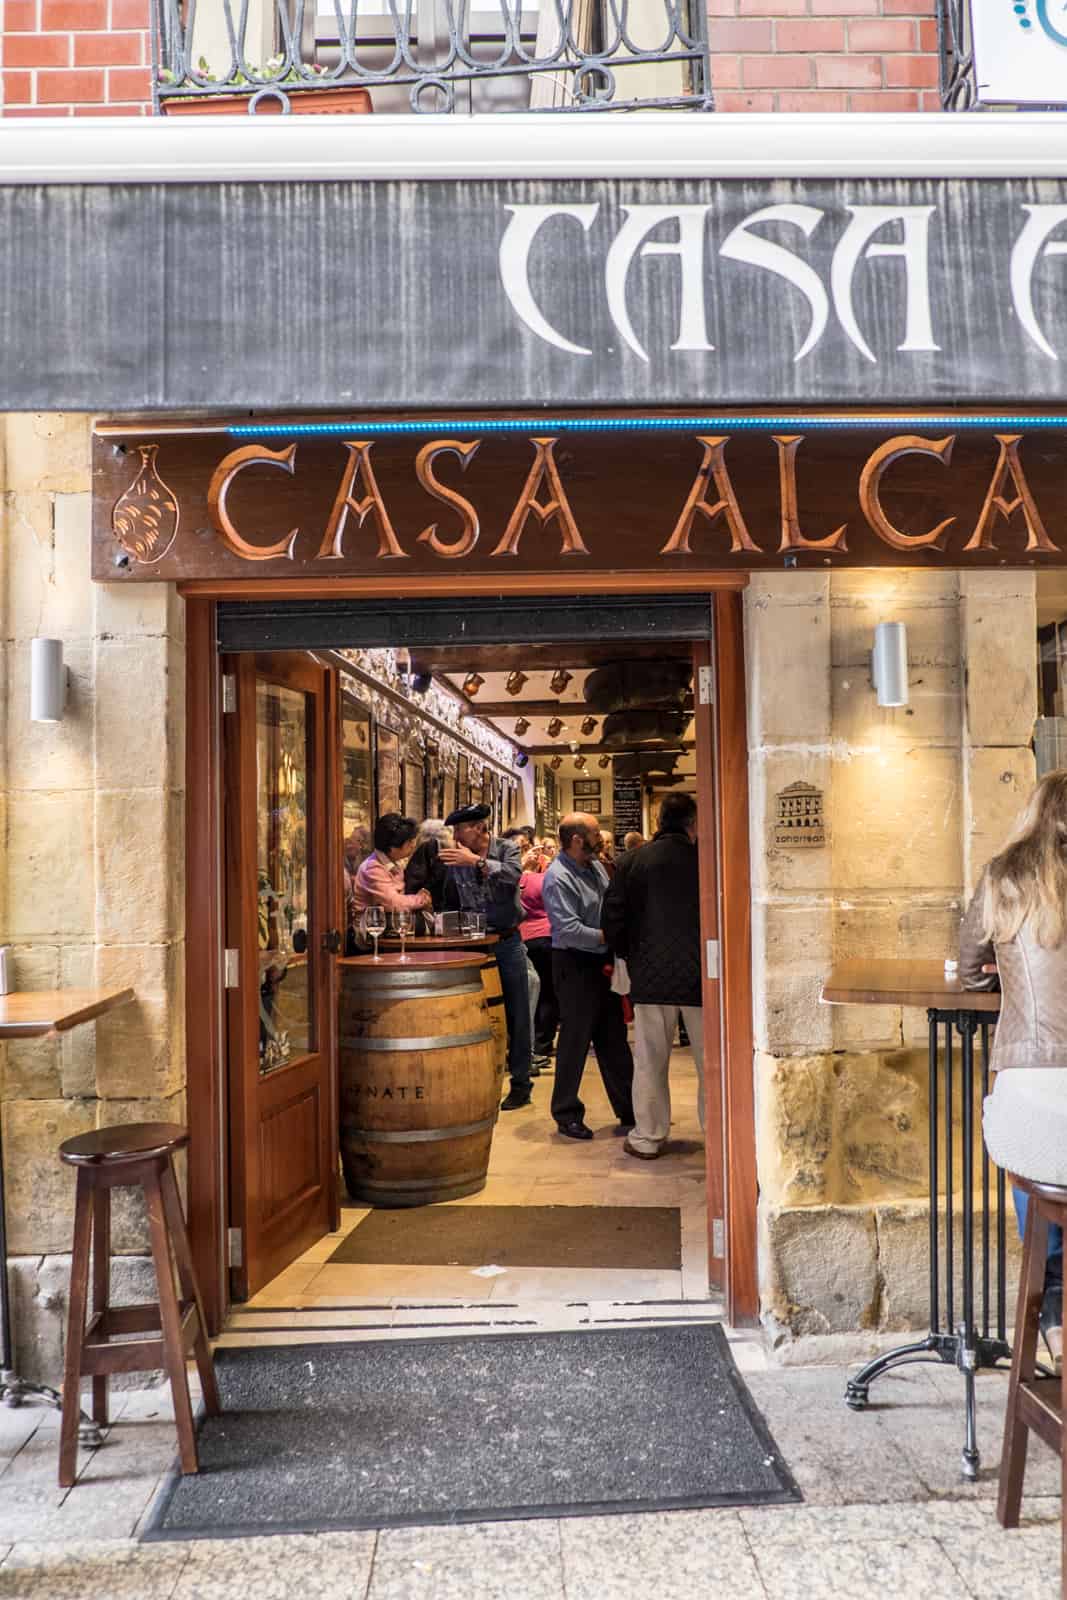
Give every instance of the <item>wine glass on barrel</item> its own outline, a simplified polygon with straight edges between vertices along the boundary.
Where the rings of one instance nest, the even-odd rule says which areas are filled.
[[[400,939],[400,952],[402,961],[405,953],[405,942],[411,927],[411,912],[404,908],[398,908],[393,913],[394,928]]]
[[[370,906],[365,909],[362,919],[363,932],[373,940],[374,950],[374,959],[378,960],[378,939],[385,932],[387,924],[385,910],[379,906]]]

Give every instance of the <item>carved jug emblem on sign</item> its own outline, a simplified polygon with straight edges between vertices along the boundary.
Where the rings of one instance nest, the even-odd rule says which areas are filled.
[[[175,541],[179,524],[179,510],[176,498],[160,477],[155,461],[158,444],[136,446],[140,457],[140,467],[134,481],[116,501],[112,514],[112,528],[115,539],[127,554],[140,564],[152,564],[163,559]]]

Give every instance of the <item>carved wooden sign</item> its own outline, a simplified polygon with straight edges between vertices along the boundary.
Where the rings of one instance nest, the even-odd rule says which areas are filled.
[[[813,785],[798,780],[776,795],[776,816],[774,828],[774,845],[778,848],[807,848],[824,846],[826,842],[823,792]]]
[[[458,567],[475,573],[739,571],[785,565],[1033,566],[1067,564],[1067,430],[959,416],[889,419],[884,428],[819,418],[703,419],[704,426],[578,431],[530,423],[501,434],[457,416],[416,431],[381,432],[381,420],[343,422],[315,432],[297,423],[176,430],[110,426],[94,439],[94,578],[109,581],[276,578],[454,573]]]

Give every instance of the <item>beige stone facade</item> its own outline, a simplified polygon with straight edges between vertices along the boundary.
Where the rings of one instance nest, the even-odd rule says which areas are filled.
[[[169,585],[113,587],[91,584],[89,418],[12,414],[0,418],[0,605],[4,689],[0,705],[0,802],[4,846],[0,871],[0,940],[13,946],[14,979],[19,988],[131,984],[136,1003],[59,1038],[13,1042],[1,1048],[10,1248],[14,1261],[21,1372],[57,1379],[72,1223],[73,1177],[56,1159],[62,1139],[109,1122],[150,1118],[183,1119],[185,1082],[183,917],[184,659],[182,605]],[[29,641],[37,635],[62,639],[71,680],[67,713],[57,726],[29,721]],[[120,1201],[114,1219],[115,1275],[127,1297],[148,1286],[141,1219]]]
[[[746,594],[761,1281],[764,1321],[783,1356],[822,1335],[889,1332],[926,1323],[926,1017],[894,1008],[825,1008],[819,988],[834,957],[952,955],[962,902],[1033,782],[1035,591],[1030,574],[888,571],[755,575]],[[9,1213],[23,1373],[58,1377],[74,1182],[55,1157],[62,1138],[113,1120],[183,1116],[185,1087],[183,898],[184,660],[182,601],[163,583],[116,587],[90,583],[89,419],[81,417],[0,417],[0,611],[5,669],[0,707],[0,942],[12,944],[18,986],[132,983],[137,1003],[61,1038],[8,1045],[1,1059]],[[72,681],[68,715],[55,727],[29,722],[29,640],[42,634],[63,639]],[[907,623],[912,694],[908,708],[878,710],[867,665],[876,621]],[[799,782],[822,792],[825,845],[790,850],[775,843],[777,796]],[[139,1217],[118,1207],[114,1241],[125,1295],[149,1284]]]
[[[956,954],[960,913],[986,859],[998,849],[1035,778],[1030,743],[1036,711],[1036,581],[1031,574],[875,571],[755,576],[746,596],[752,846],[758,1172],[760,1184],[761,1292],[764,1322],[783,1355],[799,1338],[923,1326],[927,1316],[927,1146],[929,1118],[925,1013],[894,1007],[827,1007],[818,1002],[820,986],[833,961],[851,957],[945,958]],[[894,620],[907,625],[911,694],[908,707],[879,709],[868,671],[875,624]],[[775,845],[776,796],[798,781],[823,791],[828,840],[822,849],[783,850]]]

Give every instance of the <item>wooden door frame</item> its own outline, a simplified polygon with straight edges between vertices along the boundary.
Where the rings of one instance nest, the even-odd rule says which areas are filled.
[[[758,1317],[749,836],[743,601],[747,575],[733,572],[665,583],[660,574],[567,575],[566,593],[702,592],[711,594],[714,626],[710,652],[715,690],[708,737],[696,737],[714,761],[698,762],[698,802],[706,806],[710,793],[720,847],[717,868],[721,979],[719,987],[720,1026],[713,1067],[722,1077],[714,1092],[722,1107],[723,1149],[709,1153],[708,1172],[722,1196],[726,1241],[726,1260],[711,1263],[724,1285],[728,1320],[735,1326],[753,1326]],[[229,1306],[226,1236],[227,1175],[226,1151],[221,824],[221,677],[217,652],[217,599],[311,598],[317,595],[382,595],[381,579],[325,587],[320,580],[223,582],[180,586],[186,602],[186,1011],[188,1122],[193,1133],[189,1154],[189,1212],[194,1252],[211,1333],[220,1331]],[[556,593],[563,585],[524,575],[496,579],[496,592],[504,594]],[[461,596],[472,591],[468,581],[442,576],[431,592]],[[396,580],[394,591],[398,600],[429,588]],[[339,761],[328,781],[341,783]],[[715,1215],[709,1186],[709,1219]]]

